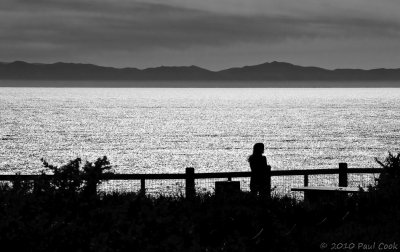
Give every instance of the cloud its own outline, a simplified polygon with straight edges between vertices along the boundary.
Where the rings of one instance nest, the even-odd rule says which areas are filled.
[[[319,5],[315,0],[302,0],[309,5],[291,4],[286,1],[270,1],[269,9],[262,1],[252,0],[244,12],[240,8],[244,1],[228,0],[220,1],[224,4],[230,1],[235,3],[232,8],[225,8],[221,5],[206,1],[201,5],[188,1],[184,2],[179,0],[146,2],[122,0],[118,1],[106,0],[21,0],[15,1],[3,0],[0,5],[0,50],[10,57],[14,55],[58,55],[66,57],[75,54],[83,54],[92,55],[106,51],[121,54],[125,52],[138,52],[157,50],[194,50],[205,47],[222,48],[233,45],[280,44],[288,41],[305,40],[347,38],[351,40],[371,38],[400,39],[400,23],[398,19],[385,16],[364,16],[365,11],[355,12],[351,7],[355,2],[349,7],[351,11],[343,11],[344,1],[339,1],[340,5],[332,7],[332,4]],[[323,11],[323,7],[332,9]]]

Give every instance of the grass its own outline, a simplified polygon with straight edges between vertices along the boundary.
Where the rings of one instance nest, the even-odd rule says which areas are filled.
[[[95,165],[85,164],[86,169],[97,176],[88,184],[81,180],[80,176],[88,176],[80,171],[78,163],[72,161],[63,167],[51,167],[61,175],[50,181],[38,181],[34,184],[17,181],[12,185],[1,185],[0,190],[0,245],[16,251],[320,251],[321,243],[326,243],[329,251],[333,243],[369,243],[374,242],[399,243],[400,200],[398,187],[395,187],[398,170],[391,168],[391,176],[383,175],[384,180],[375,188],[371,188],[369,193],[349,198],[345,206],[327,205],[314,209],[305,209],[302,203],[288,197],[274,197],[270,199],[263,199],[255,197],[249,193],[239,193],[226,198],[217,197],[208,193],[198,195],[192,199],[187,199],[181,196],[162,196],[154,197],[133,193],[93,194],[93,184],[98,184],[98,173],[104,166],[108,167],[108,162],[103,158]],[[68,167],[74,167],[72,174]]]
[[[132,193],[118,193],[105,195],[88,201],[86,197],[58,198],[57,193],[39,195],[32,192],[15,191],[10,187],[2,187],[0,191],[0,244],[21,251],[186,251],[313,251],[319,247],[320,243],[383,241],[393,242],[400,237],[398,224],[392,220],[400,220],[399,207],[351,209],[351,214],[342,220],[344,209],[329,210],[325,209],[306,210],[301,203],[289,198],[275,198],[264,200],[252,197],[248,192],[223,200],[210,194],[199,195],[190,201],[182,197],[159,197],[155,198]],[[320,223],[327,216],[327,221]]]

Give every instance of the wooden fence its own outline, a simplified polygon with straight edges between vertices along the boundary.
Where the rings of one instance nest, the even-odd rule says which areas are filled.
[[[146,180],[165,180],[178,179],[185,180],[185,189],[186,197],[191,197],[196,194],[195,185],[195,179],[213,179],[224,178],[230,181],[234,178],[248,178],[251,176],[251,172],[230,172],[208,173],[195,173],[195,168],[186,168],[186,173],[160,174],[111,174],[103,175],[102,180],[135,180],[140,181],[140,191],[145,194],[146,190]],[[348,183],[348,174],[373,174],[382,172],[382,168],[348,168],[347,163],[339,163],[339,168],[335,169],[319,169],[285,170],[272,170],[269,166],[267,177],[268,184],[271,185],[271,179],[275,176],[303,176],[304,186],[309,186],[309,175],[320,175],[337,174],[339,182],[338,185],[342,187],[347,187]],[[20,180],[37,180],[41,175],[0,175],[0,181],[12,181],[17,178]],[[46,175],[50,179],[53,175]]]

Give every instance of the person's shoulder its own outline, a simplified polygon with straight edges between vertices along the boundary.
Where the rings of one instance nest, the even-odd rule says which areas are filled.
[[[262,158],[263,162],[267,163],[267,159],[266,156],[262,156]]]

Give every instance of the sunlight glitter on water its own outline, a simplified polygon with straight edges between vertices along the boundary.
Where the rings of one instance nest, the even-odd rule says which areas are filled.
[[[336,168],[339,162],[348,162],[350,167],[376,167],[373,157],[385,157],[387,151],[399,151],[400,99],[400,89],[162,89],[46,88],[0,88],[0,173],[35,173],[42,170],[40,158],[44,158],[52,163],[60,164],[78,156],[90,160],[107,155],[118,173],[162,173],[183,172],[185,167],[195,167],[197,172],[248,171],[247,156],[251,153],[252,145],[257,142],[265,142],[268,161],[274,169]]]

